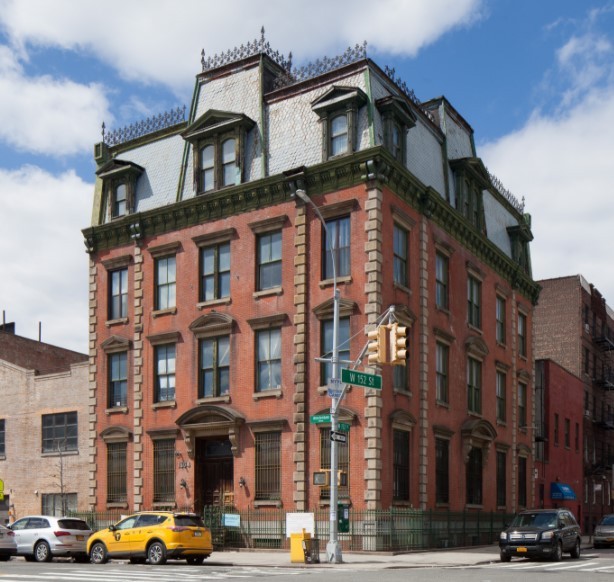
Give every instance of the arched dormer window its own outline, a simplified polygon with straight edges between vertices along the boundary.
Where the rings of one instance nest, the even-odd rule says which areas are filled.
[[[242,183],[245,178],[245,144],[248,132],[254,127],[255,122],[243,114],[213,110],[209,110],[188,127],[182,135],[193,146],[194,188],[197,193],[201,194]]]
[[[116,159],[113,159],[104,165],[96,172],[98,176],[103,182],[103,188],[104,202],[102,206],[102,213],[101,222],[119,219],[133,212],[135,203],[137,181],[139,176],[144,172],[144,168],[133,163]]]

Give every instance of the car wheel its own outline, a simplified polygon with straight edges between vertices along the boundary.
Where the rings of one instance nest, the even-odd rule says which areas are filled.
[[[35,546],[34,551],[34,557],[35,561],[40,562],[49,562],[52,558],[51,551],[48,542],[42,541]]]
[[[186,557],[186,560],[189,565],[201,565],[204,561],[204,556],[188,556],[190,557]]]
[[[162,542],[156,541],[148,546],[147,555],[150,565],[162,565],[166,563],[166,547]]]
[[[574,559],[578,559],[580,558],[581,550],[580,540],[578,539],[577,538],[573,548],[570,553],[572,558]]]
[[[105,564],[108,560],[108,553],[105,545],[101,542],[97,542],[92,545],[90,552],[90,559],[91,563],[96,564]]]
[[[554,549],[552,559],[557,562],[562,560],[562,556],[563,551],[562,548],[562,542],[558,541],[555,546]]]
[[[502,550],[500,552],[500,561],[503,562],[510,562],[511,560],[511,555]]]

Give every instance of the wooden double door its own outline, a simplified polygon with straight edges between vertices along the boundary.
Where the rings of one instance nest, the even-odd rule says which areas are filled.
[[[199,438],[196,442],[196,448],[195,485],[196,489],[195,500],[195,509],[200,512],[204,506],[220,506],[232,504],[234,488],[233,483],[233,459],[230,441],[221,437]]]

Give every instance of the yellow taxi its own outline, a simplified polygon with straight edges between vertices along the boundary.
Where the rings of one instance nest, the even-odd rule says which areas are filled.
[[[105,529],[92,534],[87,543],[87,550],[91,563],[102,564],[113,558],[128,558],[131,563],[141,563],[147,560],[154,565],[164,564],[169,559],[185,559],[189,564],[200,565],[212,552],[212,543],[210,530],[205,527],[201,517],[195,514],[179,512],[138,512]]]

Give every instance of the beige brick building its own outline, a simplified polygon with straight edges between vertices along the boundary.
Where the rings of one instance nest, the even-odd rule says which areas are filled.
[[[35,513],[59,514],[68,509],[87,509],[87,396],[88,363],[86,355],[22,337],[0,330],[0,391],[2,406],[0,410],[0,478],[4,483],[4,500],[0,502],[0,522],[12,521],[22,516]]]

